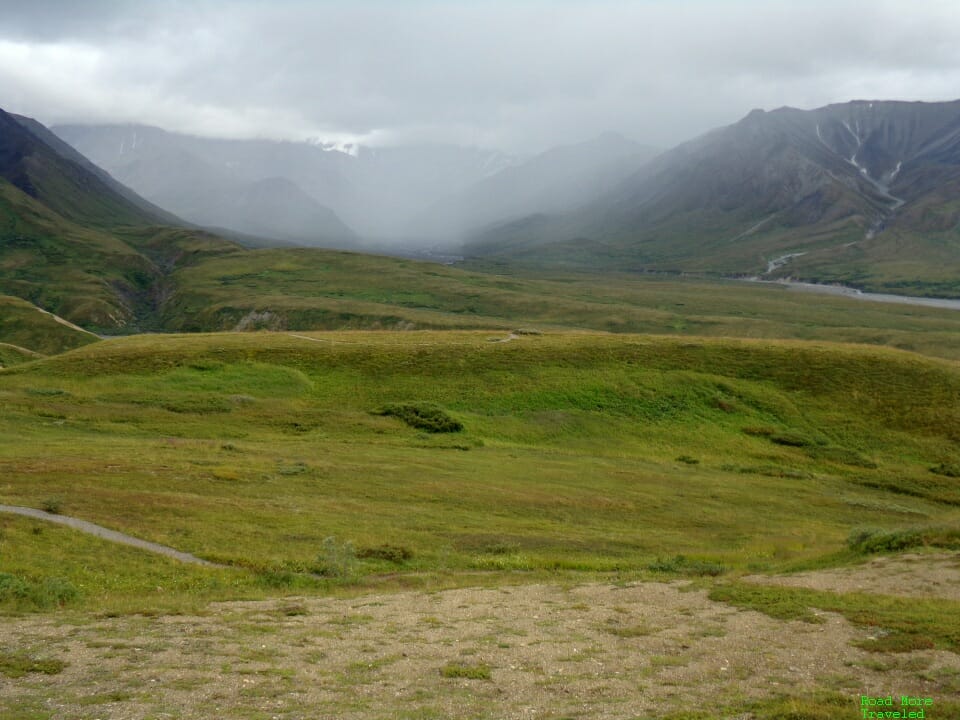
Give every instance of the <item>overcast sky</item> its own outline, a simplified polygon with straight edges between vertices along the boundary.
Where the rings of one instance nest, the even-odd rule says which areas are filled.
[[[0,0],[0,107],[46,122],[140,122],[189,133],[223,137],[321,138],[377,145],[428,141],[451,142],[525,152],[587,139],[609,129],[662,148],[738,119],[753,108],[810,107],[853,99],[943,100],[960,98],[960,8],[955,0],[794,0],[655,0],[587,1],[407,0]]]

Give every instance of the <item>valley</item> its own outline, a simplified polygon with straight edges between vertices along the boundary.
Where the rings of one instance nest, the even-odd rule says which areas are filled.
[[[143,151],[127,171],[156,179],[151,163],[197,153],[186,165],[240,222],[223,237],[211,216],[197,226],[135,194],[29,118],[0,113],[0,705],[0,715],[18,720],[106,717],[355,718],[650,717],[821,720],[855,712],[859,692],[931,698],[939,718],[960,713],[960,604],[956,592],[956,552],[960,547],[960,322],[948,131],[937,136],[938,183],[921,160],[930,147],[891,131],[904,107],[876,108],[879,131],[912,161],[881,153],[866,121],[846,128],[847,112],[870,118],[871,109],[854,104],[805,112],[764,112],[652,160],[644,147],[615,136],[538,155],[525,163],[433,148],[434,168],[507,166],[455,186],[442,172],[429,181],[451,193],[415,213],[401,202],[392,209],[458,241],[423,250],[452,264],[370,254],[332,210],[288,179],[241,174],[218,186],[231,152],[266,163],[300,149],[266,141],[208,142],[138,129],[136,143],[89,131],[103,153]],[[786,277],[894,291],[891,303],[783,281]],[[952,127],[952,108],[910,108],[916,126]],[[380,191],[406,176],[409,153],[397,151],[364,160],[393,165]],[[325,163],[353,162],[316,147],[301,182]],[[282,208],[290,226],[257,226],[269,206]],[[164,188],[196,201],[183,176]],[[757,139],[771,164],[755,165]]]

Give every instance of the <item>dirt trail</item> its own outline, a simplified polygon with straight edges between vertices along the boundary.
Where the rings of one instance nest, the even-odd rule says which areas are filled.
[[[65,525],[110,541],[131,546],[178,560],[182,562],[202,565],[219,567],[220,565],[204,560],[193,555],[169,547],[130,536],[81,519],[50,513],[37,509],[19,506],[0,505],[0,512],[10,513]]]

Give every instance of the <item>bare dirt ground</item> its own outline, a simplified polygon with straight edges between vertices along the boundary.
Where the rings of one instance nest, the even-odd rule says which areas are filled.
[[[748,718],[751,699],[806,694],[821,688],[850,695],[850,718],[859,717],[858,695],[911,694],[938,697],[960,677],[960,657],[944,651],[924,651],[894,656],[869,653],[849,644],[868,633],[834,614],[823,614],[824,624],[780,621],[710,601],[703,590],[690,590],[681,583],[644,583],[573,586],[533,585],[371,595],[357,598],[285,599],[215,604],[202,616],[79,618],[41,616],[4,619],[0,625],[0,649],[65,660],[69,665],[58,675],[30,674],[18,679],[0,678],[0,717],[76,719],[247,718],[283,719],[354,718],[591,718],[675,718],[683,711],[701,711],[703,717]],[[479,678],[443,676],[475,673]],[[906,559],[910,572],[920,572]]]
[[[875,557],[864,565],[784,576],[765,577],[753,576],[746,579],[756,582],[767,583],[844,593],[858,592],[915,597],[936,597],[960,601],[960,553],[914,554]]]

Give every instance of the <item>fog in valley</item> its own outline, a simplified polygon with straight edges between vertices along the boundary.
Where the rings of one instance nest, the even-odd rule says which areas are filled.
[[[960,84],[957,14],[950,2],[929,2],[908,8],[900,2],[687,2],[351,3],[219,1],[148,3],[94,0],[75,13],[71,3],[46,0],[27,5],[5,2],[0,30],[0,93],[8,110],[36,118],[141,196],[191,223],[220,230],[254,244],[289,244],[377,250],[428,248],[457,253],[464,243],[510,223],[577,211],[616,191],[660,152],[745,116],[752,108],[815,107],[856,98],[949,100]]]

